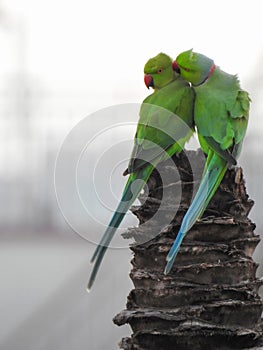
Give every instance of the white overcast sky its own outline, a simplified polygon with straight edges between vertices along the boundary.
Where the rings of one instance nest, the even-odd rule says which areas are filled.
[[[262,13],[261,2],[257,0],[243,1],[230,0],[212,1],[205,0],[173,1],[138,0],[130,1],[113,0],[109,1],[55,0],[1,0],[3,15],[6,23],[5,31],[9,38],[13,35],[12,43],[13,48],[8,46],[1,58],[4,67],[12,58],[15,42],[25,34],[26,51],[24,59],[26,68],[29,73],[55,87],[74,89],[82,88],[106,91],[113,90],[127,99],[129,89],[138,90],[138,97],[145,94],[142,76],[143,66],[147,59],[162,51],[174,57],[182,51],[192,48],[211,57],[226,71],[239,74],[241,81],[255,74],[254,67],[263,53],[262,26]]]

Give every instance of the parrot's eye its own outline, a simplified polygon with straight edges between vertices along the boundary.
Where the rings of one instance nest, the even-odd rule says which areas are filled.
[[[158,69],[157,73],[160,74],[162,73],[163,69],[161,68],[159,69]]]
[[[182,67],[183,70],[187,72],[190,72],[191,70],[191,69],[186,67]]]

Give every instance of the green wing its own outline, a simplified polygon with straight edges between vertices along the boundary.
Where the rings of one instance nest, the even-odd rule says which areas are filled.
[[[198,128],[199,139],[201,146],[206,153],[210,147],[214,152],[218,154],[230,164],[235,164],[235,158],[239,155],[242,142],[246,132],[248,121],[250,99],[246,91],[241,90],[237,77],[226,73],[222,71],[217,67],[211,78],[205,83],[195,88],[197,94],[195,108],[195,122]]]
[[[194,93],[187,82],[179,78],[168,86],[156,91],[145,99],[141,107],[139,120],[134,142],[134,145],[129,164],[127,173],[131,173],[144,166],[148,163],[155,164],[160,161],[160,157],[166,158],[166,152],[169,152],[169,148],[173,147],[173,153],[179,152],[183,149],[185,142],[189,140],[193,132],[193,109]]]

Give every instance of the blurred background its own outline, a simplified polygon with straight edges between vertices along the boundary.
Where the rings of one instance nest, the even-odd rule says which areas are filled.
[[[126,103],[140,103],[147,94],[143,81],[143,68],[146,60],[162,51],[174,57],[182,51],[192,48],[209,56],[226,72],[239,74],[242,87],[250,92],[252,100],[250,123],[242,154],[239,163],[244,169],[248,192],[255,203],[250,218],[257,223],[257,234],[263,233],[263,187],[261,181],[263,173],[263,98],[263,71],[262,12],[258,1],[190,1],[186,3],[174,1],[134,1],[129,3],[118,0],[93,2],[77,0],[62,1],[58,0],[0,0],[0,191],[1,195],[0,226],[0,266],[1,274],[0,303],[0,348],[7,350],[73,349],[84,350],[118,349],[118,340],[131,333],[128,327],[119,328],[112,323],[113,316],[125,307],[127,293],[132,287],[128,277],[130,254],[128,249],[111,249],[101,270],[93,290],[87,295],[85,288],[91,268],[89,262],[94,245],[77,234],[66,222],[57,204],[54,186],[54,172],[56,158],[64,139],[83,118],[105,107]],[[111,180],[118,196],[125,181],[118,171]],[[88,231],[101,235],[104,226],[91,220],[86,222]],[[260,264],[258,275],[263,276],[262,243],[255,252],[255,260]],[[101,151],[101,147],[92,147],[92,153],[87,155],[96,159]],[[73,216],[77,215],[73,201],[68,197],[68,206]],[[108,173],[101,172],[98,182],[102,184],[108,181]],[[111,214],[101,207],[100,211],[106,223]],[[109,147],[113,139],[110,135],[105,142],[102,147]],[[94,185],[87,180],[86,193]],[[132,141],[134,129],[128,129]],[[137,220],[130,218],[132,225]]]

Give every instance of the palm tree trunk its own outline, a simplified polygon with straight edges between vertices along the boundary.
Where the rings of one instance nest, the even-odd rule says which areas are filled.
[[[133,212],[139,219],[139,227],[130,229],[124,234],[124,238],[132,238],[134,242],[131,247],[133,253],[131,277],[134,287],[128,297],[126,309],[115,316],[114,321],[117,325],[130,324],[133,332],[131,338],[123,338],[119,346],[123,349],[157,350],[239,349],[259,349],[263,333],[261,316],[263,304],[257,290],[263,284],[261,280],[256,278],[257,264],[252,260],[252,255],[260,239],[254,232],[255,225],[247,218],[254,202],[248,198],[241,168],[236,167],[228,171],[218,190],[204,214],[202,220],[195,224],[185,238],[170,275],[163,275],[166,256],[176,236],[179,226],[191,200],[193,188],[199,184],[205,160],[201,151],[188,151],[174,158],[174,167],[164,161],[158,172],[154,171],[148,183],[149,191],[147,200],[143,194],[139,199],[145,203],[140,207],[133,207]]]

